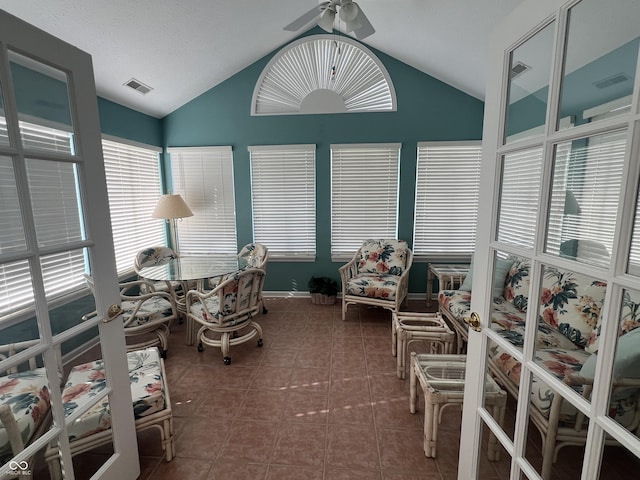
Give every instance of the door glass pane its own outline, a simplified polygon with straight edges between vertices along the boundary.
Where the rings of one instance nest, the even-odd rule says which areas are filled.
[[[25,236],[17,190],[15,176],[12,159],[8,157],[0,157],[0,204],[3,206],[0,209],[0,223],[2,227],[0,230],[0,254],[14,253],[25,250],[26,246]]]
[[[31,272],[27,260],[21,260],[13,262],[0,263],[0,321],[12,314],[15,314],[28,308],[33,308],[34,300],[34,293],[31,278]]]
[[[634,223],[629,256],[627,268],[627,272],[632,275],[640,276],[640,189],[639,189],[636,202]]]
[[[64,243],[83,240],[82,222],[77,184],[77,171],[74,164],[54,161],[27,159],[26,164],[38,244],[42,247],[59,245]]]
[[[497,239],[501,242],[532,248],[536,225],[542,161],[542,151],[540,147],[524,150],[507,154],[502,159],[502,176],[497,231]]]
[[[613,382],[610,400],[609,415],[621,425],[631,431],[634,435],[638,436],[638,421],[640,414],[640,291],[628,289],[623,291],[622,304],[619,319],[618,336],[613,368]],[[596,337],[592,350],[594,354],[588,361],[583,369],[583,375],[590,378],[594,378],[599,343]],[[596,332],[600,334],[600,323]]]
[[[609,3],[598,0],[584,0],[569,10],[569,24],[560,103],[560,117],[572,117],[577,125],[595,121],[629,112],[636,70],[640,30],[637,21],[640,16],[640,3],[632,0],[617,1],[613,9]],[[567,128],[561,124],[558,129]]]
[[[536,362],[560,380],[570,384],[571,376],[579,375],[583,364],[587,361],[597,341],[598,323],[603,309],[607,284],[601,280],[551,266],[543,266],[539,318],[536,342]],[[582,384],[572,384],[578,392],[582,391]]]
[[[73,131],[70,101],[68,92],[67,75],[62,71],[10,50],[9,57],[11,70],[20,125],[21,137],[25,148],[53,152],[73,154],[72,135]],[[49,134],[51,129],[60,133],[52,139],[50,135],[42,135],[38,128],[46,129]]]
[[[627,130],[613,132],[575,140],[556,145],[555,150],[552,191],[550,204],[549,221],[545,250],[549,253],[596,265],[608,266],[612,248],[623,170]]]
[[[554,35],[555,23],[551,23],[514,50],[511,54],[509,69],[509,87],[506,128],[506,143],[542,134],[544,130],[547,108],[548,91]]]
[[[533,374],[529,409],[531,424],[527,439],[525,458],[543,478],[551,480],[580,479],[582,470],[587,432],[587,425],[583,415],[570,403],[537,376]],[[554,449],[561,447],[555,460],[554,459]]]

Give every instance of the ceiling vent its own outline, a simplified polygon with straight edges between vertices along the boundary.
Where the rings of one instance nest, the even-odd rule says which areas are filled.
[[[519,61],[518,60],[512,67],[510,71],[510,78],[513,79],[520,75],[531,68],[531,67]]]
[[[142,94],[146,94],[150,92],[153,88],[149,86],[144,84],[138,80],[134,78],[132,78],[124,84],[124,85],[133,89],[137,91]]]
[[[603,89],[609,87],[616,84],[631,80],[631,77],[624,73],[619,73],[614,75],[593,83],[596,88]]]

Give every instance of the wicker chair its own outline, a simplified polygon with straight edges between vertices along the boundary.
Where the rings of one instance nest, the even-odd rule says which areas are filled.
[[[230,351],[231,346],[246,342],[258,336],[258,347],[262,346],[262,330],[259,324],[252,320],[262,311],[262,291],[265,274],[264,270],[252,268],[240,271],[220,283],[213,289],[207,292],[192,290],[188,292],[186,297],[188,321],[194,321],[201,325],[197,334],[198,344],[198,351],[203,351],[203,345],[221,348],[224,364],[228,366],[231,362]]]
[[[128,282],[120,283],[120,294],[122,302],[124,329],[125,336],[128,340],[132,338],[138,341],[134,343],[127,341],[127,352],[155,346],[160,346],[162,358],[166,358],[168,346],[168,339],[172,322],[178,318],[178,313],[175,299],[170,293],[157,291],[151,282],[144,280],[139,280]],[[93,293],[94,287],[92,276],[85,275],[87,283]],[[83,316],[83,321],[95,315],[95,311]]]
[[[399,313],[401,303],[407,298],[409,273],[412,263],[412,253],[405,241],[399,240],[365,240],[350,262],[339,268],[342,284],[342,319],[345,320],[348,304],[363,304],[381,307]]]
[[[266,271],[266,267],[268,259],[268,249],[265,245],[258,243],[251,243],[244,246],[238,254],[238,257],[246,259],[249,268],[257,268]],[[262,290],[260,293],[261,296],[260,300],[262,304],[263,314],[268,313],[262,298]]]
[[[134,260],[134,268],[137,273],[144,267],[156,265],[161,265],[172,259],[177,258],[177,254],[173,250],[168,247],[162,246],[153,246],[155,247],[146,248],[138,252]],[[182,282],[178,281],[153,281],[152,283],[155,291],[164,291],[170,293],[176,301],[186,293]],[[142,276],[140,279],[144,279]]]

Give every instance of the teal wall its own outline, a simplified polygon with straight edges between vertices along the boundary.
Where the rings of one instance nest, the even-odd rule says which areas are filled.
[[[238,248],[253,240],[250,187],[250,160],[247,146],[254,145],[316,143],[317,257],[316,262],[269,262],[265,289],[272,291],[307,291],[307,281],[313,274],[338,278],[337,268],[343,263],[332,262],[330,256],[330,143],[347,143],[401,142],[400,196],[399,207],[399,237],[411,243],[413,236],[413,214],[417,141],[480,140],[482,135],[483,102],[409,66],[379,51],[372,49],[385,66],[393,82],[397,98],[397,112],[275,116],[250,116],[253,90],[262,71],[276,51],[264,57],[235,75],[181,107],[163,119],[165,147],[231,145],[233,149]],[[415,264],[410,281],[410,292],[424,292],[426,283],[426,264]],[[371,202],[375,202],[375,192],[371,192]],[[322,33],[318,28],[308,33]]]

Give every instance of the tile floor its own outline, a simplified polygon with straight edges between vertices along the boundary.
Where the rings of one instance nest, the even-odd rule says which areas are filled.
[[[387,311],[362,306],[350,307],[347,321],[341,321],[340,306],[315,306],[307,299],[268,298],[265,302],[270,313],[258,319],[264,331],[264,347],[259,349],[253,341],[232,348],[232,365],[224,366],[219,349],[207,348],[200,354],[194,346],[184,346],[184,325],[176,325],[172,332],[166,367],[174,413],[177,455],[170,463],[164,461],[157,431],[149,430],[138,435],[142,479],[162,480],[167,479],[210,480],[217,479],[307,479],[448,480],[456,478],[459,447],[460,409],[445,410],[440,430],[437,459],[425,457],[422,448],[423,412],[422,403],[414,416],[408,412],[409,381],[397,379],[395,358],[391,356],[390,315]],[[569,446],[554,471],[556,478],[578,478],[582,450]],[[106,452],[98,450],[74,457],[77,479],[88,478],[105,458]],[[497,462],[481,461],[482,480],[507,480],[509,467],[506,454]],[[620,449],[613,449],[628,463],[637,465],[638,460]],[[411,301],[409,307],[412,311],[424,311],[424,301]],[[539,453],[539,435],[534,430],[531,451]],[[48,478],[42,470],[40,478]]]

